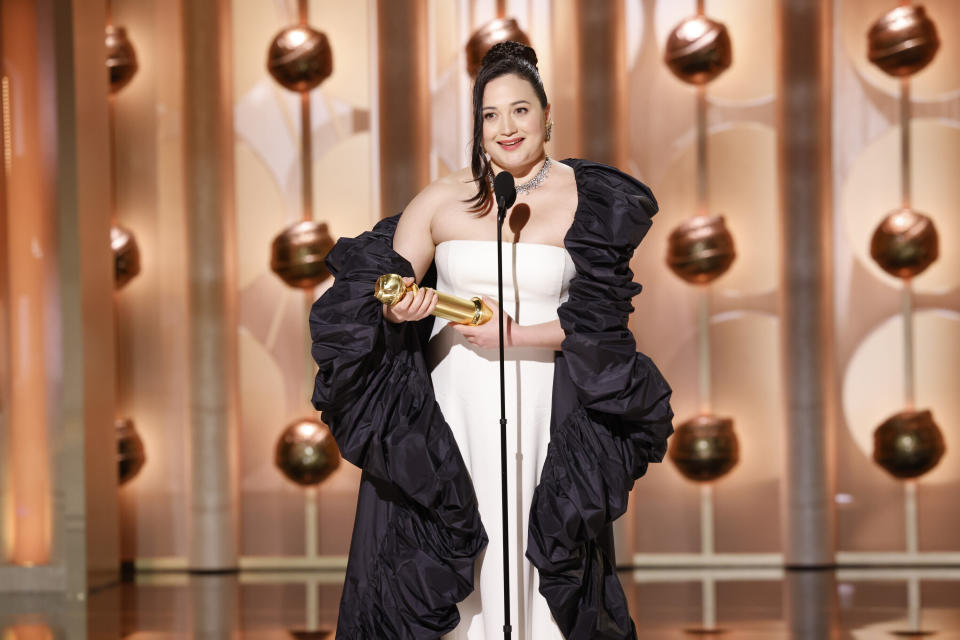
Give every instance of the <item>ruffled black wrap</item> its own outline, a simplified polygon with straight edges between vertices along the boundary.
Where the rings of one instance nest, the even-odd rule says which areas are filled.
[[[319,366],[312,401],[330,428],[344,458],[363,470],[356,516],[338,622],[337,639],[434,639],[453,629],[460,622],[456,604],[473,590],[475,560],[488,541],[480,520],[473,486],[456,442],[437,405],[422,354],[417,326],[392,324],[383,318],[381,304],[372,296],[376,279],[383,273],[414,274],[411,265],[391,249],[398,215],[356,238],[339,240],[326,261],[336,283],[313,305],[310,318],[313,357]]]
[[[388,323],[371,292],[380,273],[414,274],[408,262],[391,250],[396,216],[355,239],[340,240],[327,260],[336,282],[313,306],[310,319],[314,357],[319,367],[312,401],[329,425],[345,458],[364,470],[338,624],[337,639],[434,639],[453,629],[460,619],[455,605],[472,591],[474,561],[488,541],[480,521],[471,480],[453,437],[438,408],[422,353],[423,323],[420,327]],[[662,460],[671,431],[670,389],[651,361],[638,352],[627,325],[632,297],[641,291],[628,267],[632,254],[649,227],[657,206],[648,188],[613,168],[581,160],[566,160],[575,171],[580,202],[564,243],[576,266],[567,301],[558,310],[566,337],[556,358],[550,443],[529,518],[527,556],[540,572],[540,590],[568,640],[636,639],[613,557],[612,522],[626,510],[628,493],[649,462]]]
[[[566,336],[555,364],[550,444],[539,482],[532,499],[526,555],[540,572],[540,588],[563,634],[570,640],[623,640],[637,637],[623,590],[616,574],[612,540],[612,522],[626,511],[629,492],[635,480],[644,474],[649,462],[659,462],[665,454],[667,437],[672,433],[671,389],[648,357],[636,352],[635,338],[626,326],[632,309],[631,298],[640,292],[629,266],[634,251],[648,229],[658,206],[647,186],[608,166],[572,159],[578,185],[579,207],[564,243],[576,266],[567,301],[557,311]]]

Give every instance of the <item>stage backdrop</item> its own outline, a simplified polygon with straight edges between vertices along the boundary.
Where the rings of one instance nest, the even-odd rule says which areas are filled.
[[[744,563],[779,564],[785,402],[781,353],[778,134],[794,123],[777,122],[779,36],[775,1],[708,0],[705,15],[726,25],[733,50],[733,65],[706,88],[708,213],[723,215],[736,247],[737,260],[708,290],[712,411],[732,419],[739,443],[739,463],[712,488],[714,552],[735,554]],[[537,49],[555,123],[552,156],[582,156],[617,164],[652,186],[662,208],[632,264],[644,288],[630,323],[640,349],[652,356],[673,386],[678,424],[698,411],[698,291],[675,276],[665,264],[668,235],[696,210],[696,89],[675,78],[662,61],[667,38],[678,22],[696,12],[696,2],[667,0],[511,0],[502,4]],[[140,476],[121,490],[124,555],[150,567],[187,555],[186,400],[184,226],[181,201],[179,25],[175,2],[114,0],[115,21],[124,24],[138,49],[141,71],[116,101],[118,219],[138,234],[144,273],[117,295],[119,414],[134,416],[149,458]],[[286,480],[273,465],[273,446],[286,423],[313,415],[308,403],[312,371],[307,356],[307,296],[284,285],[268,268],[272,237],[301,217],[299,98],[278,85],[265,71],[267,48],[275,34],[298,18],[295,1],[233,0],[232,11],[233,93],[240,420],[238,486],[241,508],[240,547],[243,557],[301,557],[306,552],[304,491]],[[900,551],[904,545],[903,488],[871,461],[873,429],[900,405],[899,283],[875,267],[867,253],[873,227],[896,203],[896,86],[866,61],[866,30],[895,1],[840,0],[833,4],[833,149],[824,151],[834,179],[833,271],[834,307],[838,548],[842,551]],[[380,187],[400,175],[413,175],[408,192],[467,163],[470,88],[464,46],[473,32],[499,12],[494,0],[434,0],[411,4],[422,16],[422,42],[397,55],[382,56],[386,3],[310,0],[309,23],[329,37],[334,73],[311,94],[314,216],[336,237],[353,236],[400,207]],[[955,453],[960,405],[951,390],[960,362],[960,301],[956,210],[960,156],[960,77],[954,65],[960,13],[949,0],[927,2],[944,44],[935,61],[915,78],[914,165],[916,205],[934,219],[941,234],[941,259],[916,281],[918,398],[932,409],[948,443],[945,460],[919,484],[920,549],[960,552],[950,494],[960,488]],[[701,552],[701,491],[666,459],[637,484],[618,542],[622,564]],[[318,553],[341,563],[348,549],[359,473],[346,463],[318,489]],[[428,123],[428,143],[410,147],[408,167],[381,143],[409,123],[390,114],[410,114],[411,105]],[[381,92],[392,72],[424,68],[407,95]]]

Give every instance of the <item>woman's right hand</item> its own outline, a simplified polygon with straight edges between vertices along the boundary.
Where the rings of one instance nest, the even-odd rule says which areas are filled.
[[[396,323],[421,320],[431,314],[436,307],[438,299],[437,293],[434,289],[420,288],[416,294],[406,293],[402,299],[393,305],[383,305],[383,316],[391,322]],[[403,284],[408,287],[414,283],[414,277],[403,277]]]

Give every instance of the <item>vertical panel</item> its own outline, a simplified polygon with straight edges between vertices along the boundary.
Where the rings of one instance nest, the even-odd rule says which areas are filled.
[[[69,588],[72,594],[116,581],[119,569],[118,540],[117,470],[114,464],[103,464],[104,458],[112,459],[116,449],[113,422],[115,414],[115,342],[113,296],[113,262],[110,247],[110,182],[107,81],[101,65],[106,53],[102,30],[106,14],[105,0],[74,0],[70,3],[52,2],[55,25],[53,33],[59,68],[56,101],[58,108],[58,220],[62,346],[62,413],[58,415],[63,431],[58,449],[57,502],[63,505],[63,561],[67,568]],[[86,575],[76,575],[79,566],[85,567]]]
[[[70,2],[3,3],[3,51],[7,96],[6,204],[20,213],[8,217],[5,258],[11,300],[10,352],[11,364],[10,495],[4,497],[14,518],[8,525],[9,561],[36,568],[9,572],[0,582],[3,589],[26,590],[66,589],[71,597],[81,597],[86,589],[113,580],[117,575],[116,468],[102,463],[104,452],[113,460],[114,365],[113,361],[112,264],[109,243],[109,168],[107,162],[107,83],[103,68],[103,3],[87,3],[82,14]]]
[[[420,0],[379,0],[377,5],[379,30],[378,35],[379,56],[378,67],[380,103],[379,129],[382,212],[384,216],[399,212],[429,181],[429,123],[430,119],[426,30],[426,3]]]
[[[38,78],[40,70],[37,16],[34,2],[3,2],[4,75],[9,79],[8,102],[11,142],[7,204],[10,209],[22,213],[8,219],[8,245],[4,255],[9,273],[9,294],[13,305],[10,330],[11,391],[8,477],[9,561],[19,564],[44,564],[51,558],[51,492],[48,427],[47,369],[52,345],[45,333],[50,323],[47,305],[48,268],[43,256],[56,256],[53,223],[54,211],[54,179],[45,163],[42,143],[52,142],[42,139],[41,100]]]
[[[624,13],[622,1],[597,2],[578,0],[576,14],[579,50],[579,117],[577,124],[581,138],[584,157],[623,168],[625,159],[625,60]]]
[[[9,469],[8,440],[10,429],[10,379],[11,363],[9,358],[10,322],[10,304],[8,274],[8,262],[6,258],[0,258],[0,469]],[[9,143],[10,129],[8,95],[9,83],[4,65],[0,63],[0,249],[5,257],[9,254],[7,232],[7,207],[6,184],[9,165]],[[12,522],[9,511],[12,501],[9,492],[9,481],[7,472],[0,472],[0,563],[5,563],[10,551],[8,546],[12,539],[7,525]],[[3,25],[5,16],[0,8],[0,62],[5,57]]]
[[[191,517],[190,566],[197,569],[230,569],[238,564],[237,427],[236,261],[233,201],[233,111],[232,107],[230,13],[228,0],[212,2],[183,4],[184,67],[184,161],[188,243],[190,321],[189,333],[191,394],[190,414],[191,434]]]
[[[113,23],[124,27],[137,53],[139,69],[130,83],[113,97],[116,221],[134,234],[141,254],[141,273],[113,296],[117,311],[118,386],[117,416],[131,418],[144,444],[147,462],[138,475],[120,489],[123,558],[186,556],[188,523],[187,489],[189,450],[189,389],[187,335],[188,324],[186,241],[183,194],[182,106],[182,44],[179,3],[166,0],[112,0]]]
[[[552,20],[552,47],[554,68],[564,72],[557,74],[552,87],[546,87],[552,106],[552,117],[555,123],[552,135],[552,145],[558,158],[573,157],[584,157],[581,121],[582,106],[581,81],[581,70],[578,57],[580,46],[580,30],[577,26],[578,17],[576,0],[554,0]]]
[[[712,487],[714,550],[729,562],[778,562],[782,536],[778,520],[759,515],[778,512],[780,499],[783,405],[777,300],[779,295],[777,130],[773,62],[778,44],[774,1],[744,3],[733,0],[706,1],[706,16],[725,25],[732,39],[733,65],[707,86],[708,213],[724,215],[738,253],[732,268],[709,287],[709,328],[713,411],[733,419],[740,446],[740,462]],[[630,322],[640,349],[652,357],[672,385],[677,424],[698,413],[698,289],[677,278],[664,263],[670,234],[682,222],[696,213],[696,89],[672,75],[663,60],[668,35],[682,20],[696,14],[696,1],[627,0],[624,11],[629,31],[625,46],[627,71],[626,170],[650,185],[661,206],[631,265],[644,290],[633,302],[636,308]],[[678,561],[693,564],[712,561],[701,556],[702,519],[700,485],[684,478],[668,457],[637,484],[632,499],[636,513],[636,546],[642,562]]]
[[[904,485],[873,462],[873,432],[883,420],[904,407],[903,328],[900,312],[902,282],[882,271],[870,256],[870,238],[879,221],[901,203],[900,172],[899,82],[868,61],[866,35],[872,24],[896,5],[885,0],[844,0],[833,3],[833,180],[836,185],[833,226],[835,367],[841,399],[837,407],[837,552],[843,562],[925,561],[907,554],[907,521]],[[930,64],[910,79],[912,102],[911,143],[912,205],[931,218],[939,233],[939,259],[911,282],[914,294],[916,397],[918,407],[930,408],[946,442],[946,452],[937,467],[917,480],[918,550],[955,557],[960,548],[955,534],[960,516],[954,505],[960,478],[956,457],[960,434],[955,384],[960,365],[955,355],[960,347],[960,279],[956,207],[960,194],[956,176],[960,161],[960,83],[955,62],[960,28],[960,5],[950,0],[928,0],[922,3],[940,36],[941,46]]]
[[[310,404],[314,366],[309,353],[308,305],[330,284],[330,280],[307,292],[289,287],[269,269],[271,239],[302,218],[300,94],[283,88],[268,74],[265,62],[270,42],[282,29],[297,22],[296,3],[265,3],[258,0],[233,0],[234,76],[234,143],[239,309],[238,319],[241,428],[240,469],[242,504],[241,553],[255,562],[274,562],[263,557],[303,557],[308,549],[306,501],[315,500],[317,517],[315,548],[321,556],[345,556],[348,550],[360,472],[346,462],[311,495],[284,477],[274,463],[274,447],[285,426],[298,419],[319,417]],[[359,235],[381,217],[375,195],[379,157],[371,130],[376,87],[376,3],[359,4],[348,0],[313,1],[308,4],[308,24],[328,37],[333,56],[333,74],[309,94],[311,109],[314,219],[327,224],[333,238]]]
[[[830,11],[829,2],[788,1],[781,5],[780,151],[783,270],[781,306],[787,406],[784,499],[782,505],[785,561],[789,565],[808,566],[830,564],[834,562],[832,469],[828,462],[833,438],[832,375],[832,333],[828,328],[830,313],[830,214],[829,147]]]

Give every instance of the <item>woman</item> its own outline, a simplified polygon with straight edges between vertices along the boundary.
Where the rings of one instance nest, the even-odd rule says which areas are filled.
[[[498,322],[472,327],[428,319],[437,295],[426,286],[391,307],[378,308],[370,301],[373,282],[380,273],[397,272],[426,284],[435,265],[437,289],[467,298],[481,293],[496,313],[496,218],[491,195],[491,176],[504,170],[513,174],[519,191],[504,228],[504,307],[507,387],[510,592],[514,637],[539,640],[637,637],[614,566],[611,522],[625,510],[628,491],[650,461],[661,460],[670,431],[669,388],[650,361],[638,353],[626,324],[638,286],[633,283],[628,264],[657,207],[647,187],[614,169],[584,161],[553,162],[544,154],[551,127],[550,110],[530,47],[504,42],[488,52],[474,86],[473,165],[427,186],[401,214],[356,239],[340,241],[328,260],[336,284],[314,305],[311,322],[318,373],[314,396],[345,457],[364,469],[337,638],[501,638],[503,620],[499,422]]]

